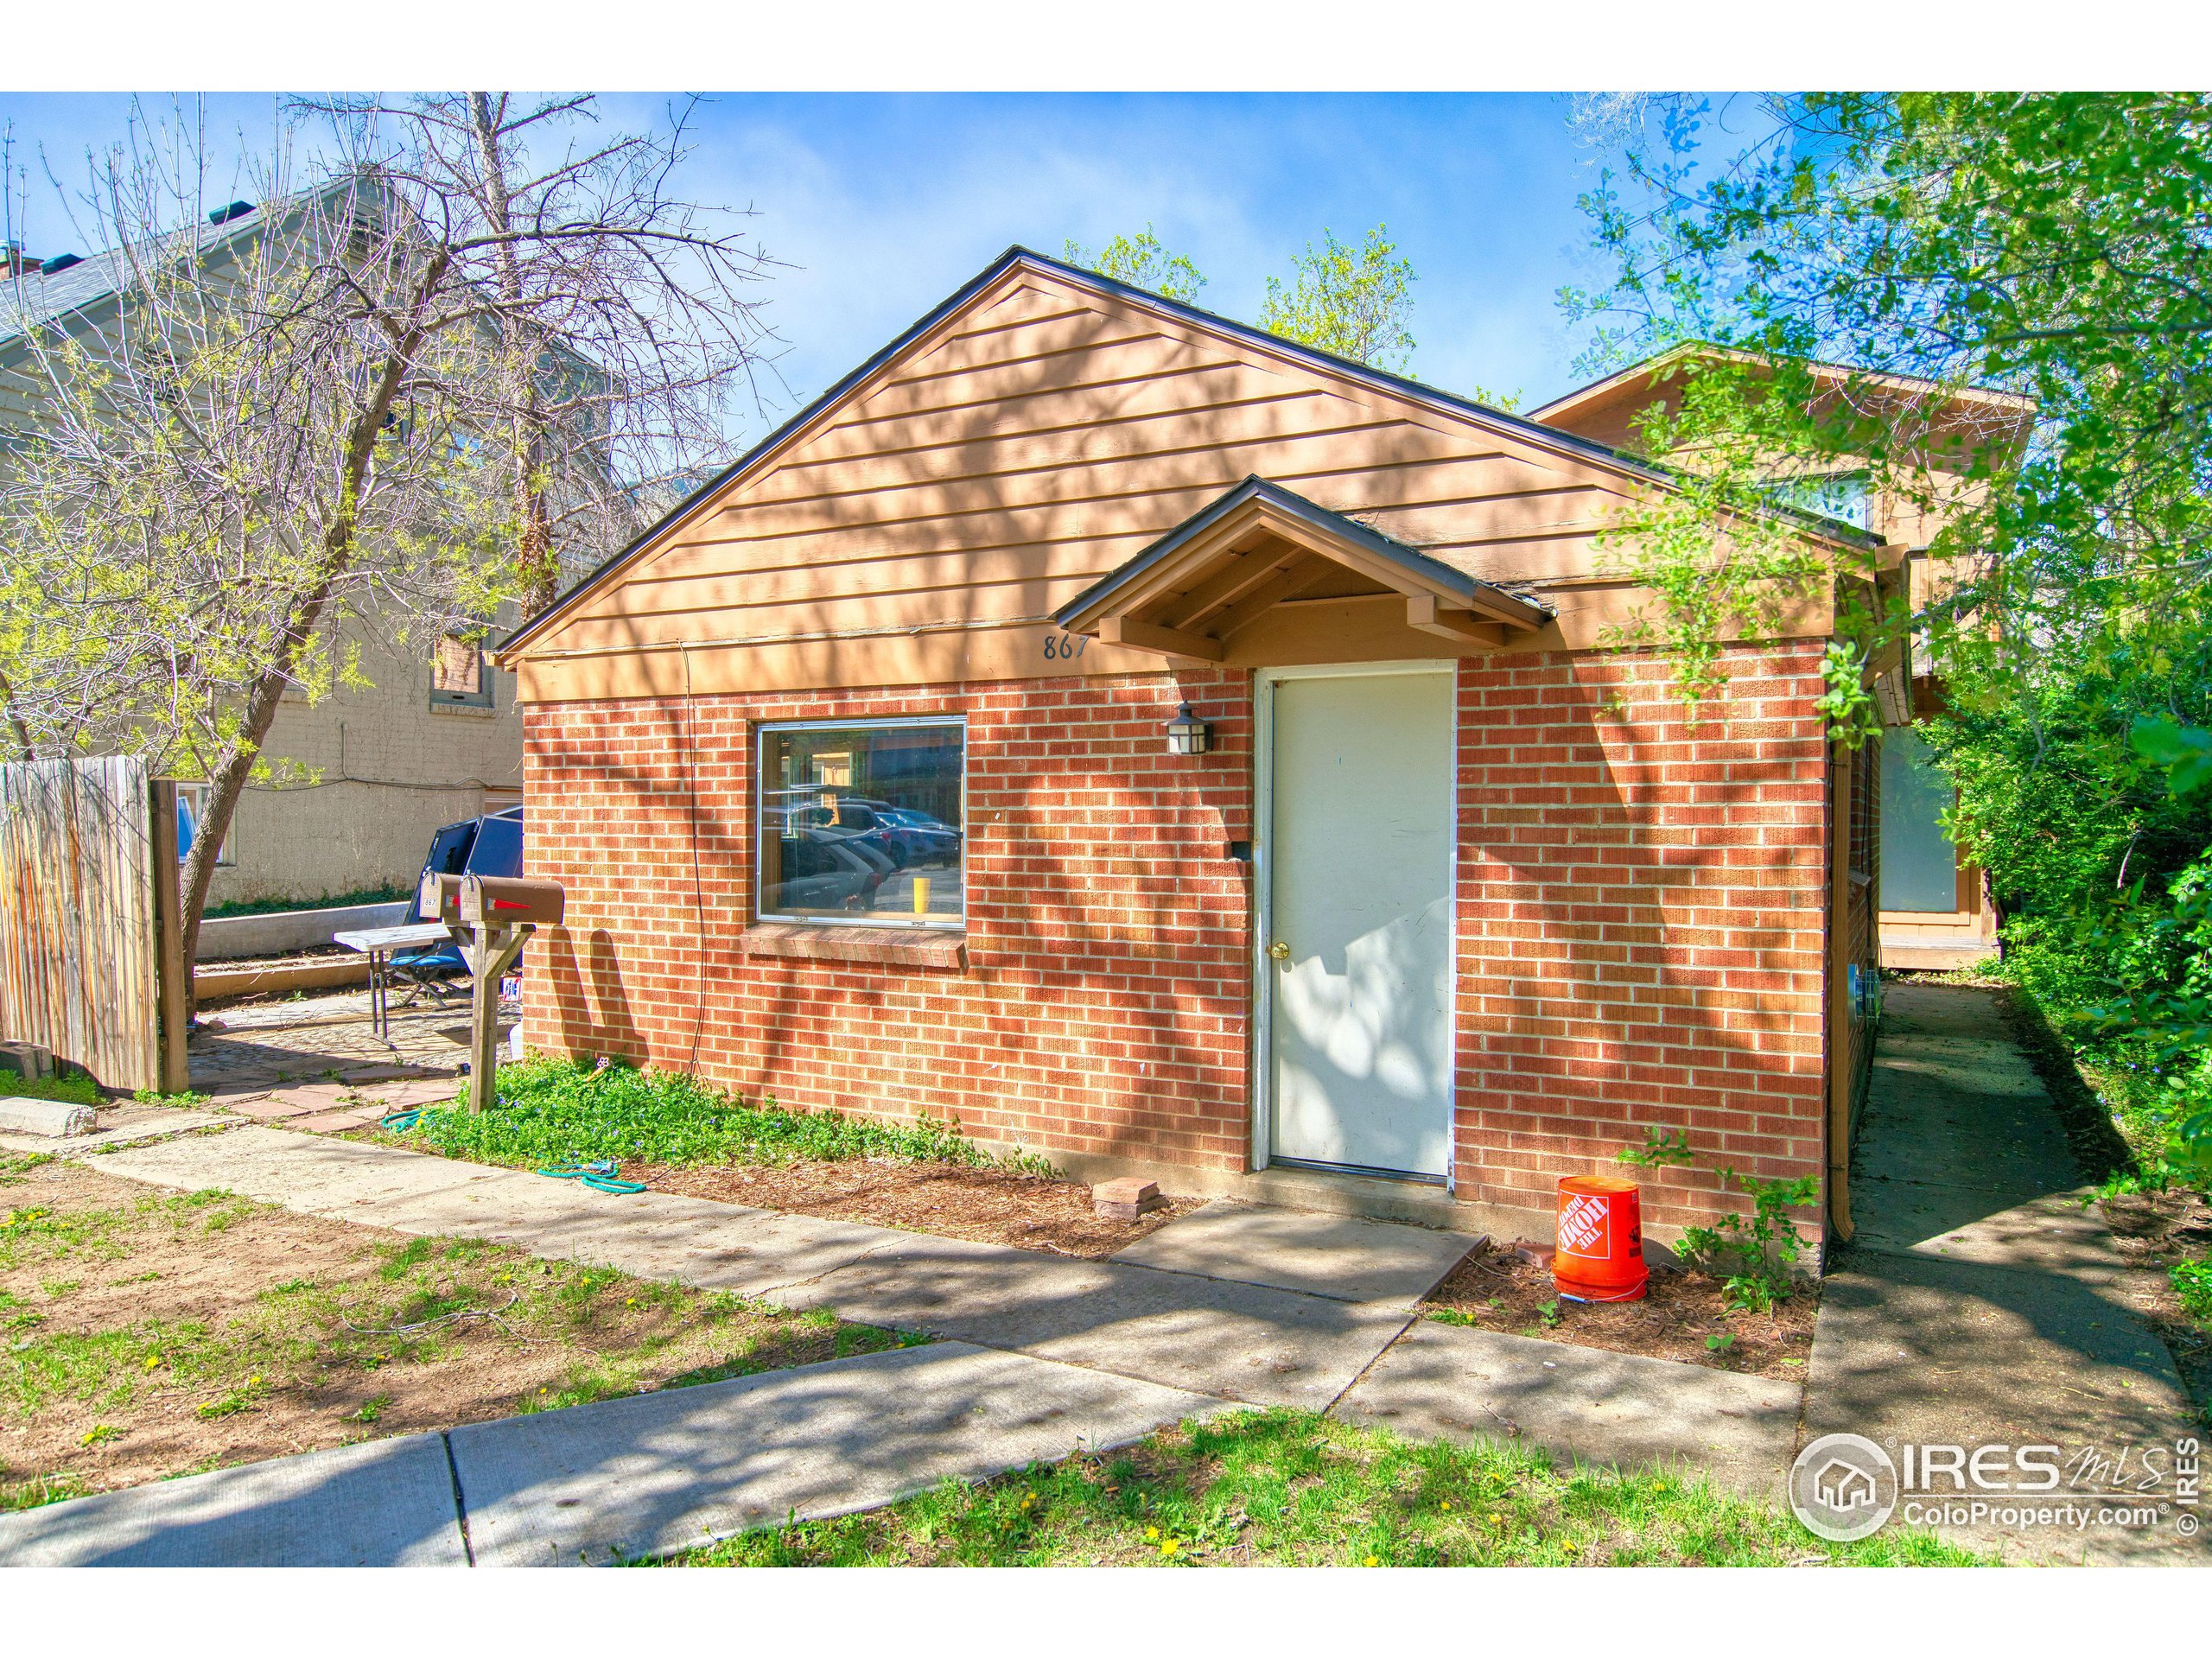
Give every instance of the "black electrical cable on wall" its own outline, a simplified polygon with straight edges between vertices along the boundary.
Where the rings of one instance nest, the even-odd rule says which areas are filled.
[[[703,1027],[706,931],[703,913],[703,893],[699,847],[699,817],[696,786],[696,715],[688,644],[679,649],[684,673],[684,725],[683,743],[686,766],[687,812],[694,877],[696,978],[695,997],[695,1027],[690,1052],[690,1069],[696,1078]]]

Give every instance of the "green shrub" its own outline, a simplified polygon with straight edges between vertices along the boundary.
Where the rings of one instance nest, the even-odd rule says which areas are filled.
[[[2200,1261],[2187,1261],[2173,1264],[2170,1268],[2170,1276],[2185,1312],[2201,1327],[2212,1332],[2212,1259]]]
[[[1719,1165],[1718,1174],[1753,1200],[1751,1215],[1729,1214],[1711,1226],[1694,1225],[1683,1229],[1678,1254],[1704,1271],[1724,1276],[1728,1306],[1764,1313],[1795,1290],[1791,1269],[1802,1253],[1802,1241],[1788,1211],[1816,1200],[1819,1182],[1812,1176],[1767,1179]],[[1622,1149],[1618,1160],[1642,1167],[1687,1166],[1698,1156],[1685,1136],[1677,1131],[1647,1129],[1646,1145]]]

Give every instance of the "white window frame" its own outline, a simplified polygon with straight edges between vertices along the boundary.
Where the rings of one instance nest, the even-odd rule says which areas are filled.
[[[469,642],[455,632],[440,635],[438,646],[449,639],[462,644],[473,644],[476,655],[479,690],[474,693],[452,692],[437,687],[436,646],[432,652],[429,703],[433,709],[491,709],[496,708],[496,696],[493,678],[493,670],[480,639]]]
[[[938,932],[965,932],[969,871],[967,858],[969,832],[968,718],[960,715],[766,721],[755,727],[753,753],[753,845],[751,863],[752,908],[755,923],[805,926],[889,928]],[[766,910],[762,901],[766,837],[766,749],[772,736],[801,732],[878,730],[916,728],[951,728],[960,734],[961,906],[957,918],[783,914]]]

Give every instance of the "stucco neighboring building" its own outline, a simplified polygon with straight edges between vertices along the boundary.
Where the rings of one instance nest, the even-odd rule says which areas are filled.
[[[303,900],[382,887],[412,888],[433,832],[440,826],[522,801],[522,728],[511,676],[482,661],[480,647],[456,639],[427,659],[364,642],[359,667],[373,689],[336,689],[312,705],[302,694],[288,695],[265,747],[278,779],[246,788],[236,809],[222,863],[210,885],[209,904],[268,899]]]

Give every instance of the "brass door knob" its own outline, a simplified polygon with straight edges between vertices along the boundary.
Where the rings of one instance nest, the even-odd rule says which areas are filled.
[[[1277,940],[1270,944],[1268,954],[1273,958],[1279,961],[1288,961],[1292,954],[1291,948],[1287,942]]]

